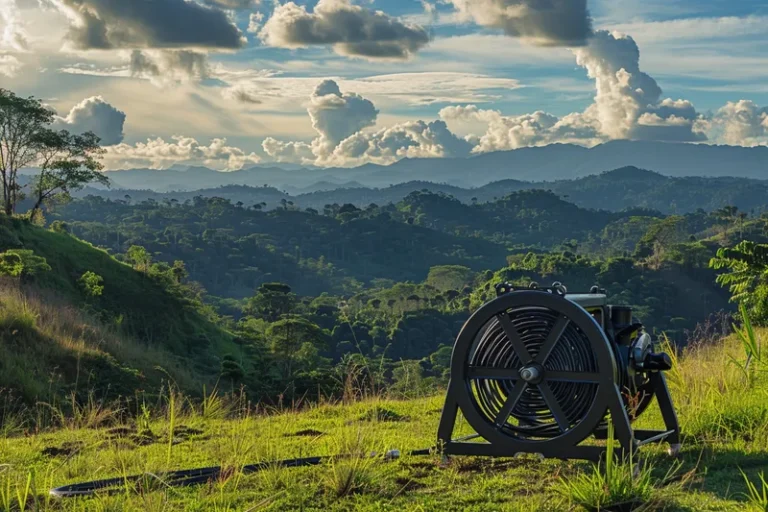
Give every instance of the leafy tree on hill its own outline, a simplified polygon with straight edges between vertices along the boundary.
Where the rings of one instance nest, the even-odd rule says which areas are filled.
[[[88,183],[97,182],[103,185],[109,185],[109,179],[100,172],[104,167],[99,160],[104,152],[99,143],[99,138],[91,132],[80,135],[73,135],[66,131],[57,132],[50,130],[43,131],[39,138],[41,145],[39,162],[40,174],[33,180],[33,191],[35,202],[30,212],[30,216],[34,216],[46,201],[57,200],[68,200],[72,191],[81,189]]]
[[[292,313],[296,307],[297,303],[297,298],[292,292],[291,287],[282,283],[265,283],[260,286],[255,295],[248,300],[243,312],[248,315],[259,317],[271,322],[277,321],[282,316]]]
[[[133,245],[128,249],[127,254],[128,260],[133,264],[136,269],[143,271],[147,271],[151,261],[151,256],[145,248],[137,245]]]
[[[266,331],[266,337],[271,353],[279,357],[282,368],[282,380],[295,392],[297,378],[301,374],[314,371],[329,365],[330,361],[324,358],[319,354],[328,348],[328,335],[315,324],[301,317],[295,316],[289,316],[271,324]]]
[[[8,90],[0,88],[0,174],[3,191],[3,210],[7,216],[14,213],[17,204],[25,195],[18,180],[19,170],[32,166],[40,166],[40,173],[31,181],[35,203],[31,213],[37,212],[43,202],[57,195],[68,196],[70,191],[80,189],[89,182],[96,181],[107,185],[108,179],[99,173],[101,166],[98,161],[102,153],[97,136],[90,132],[80,135],[72,135],[65,131],[56,132],[47,127],[53,122],[55,113],[36,98],[22,98]]]

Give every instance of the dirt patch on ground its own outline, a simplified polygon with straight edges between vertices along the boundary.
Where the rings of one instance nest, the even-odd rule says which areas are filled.
[[[42,455],[50,457],[56,457],[63,456],[67,457],[72,455],[79,451],[84,447],[84,443],[79,441],[74,442],[66,442],[59,446],[58,447],[54,446],[44,448],[41,452]]]
[[[311,429],[305,429],[289,434],[285,434],[285,437],[320,437],[326,435],[326,433],[317,430]]]
[[[410,421],[410,418],[389,409],[379,407],[375,407],[359,417],[357,421],[367,421],[390,422],[401,422]]]

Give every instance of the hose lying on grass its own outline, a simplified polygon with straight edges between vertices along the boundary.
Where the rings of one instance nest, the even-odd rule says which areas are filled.
[[[115,493],[119,491],[129,484],[139,484],[143,481],[155,480],[161,482],[163,486],[172,487],[183,487],[202,484],[215,480],[226,474],[227,469],[220,466],[177,471],[158,475],[146,474],[112,478],[64,486],[49,490],[51,495],[60,498],[72,498],[92,495],[99,491]],[[291,468],[298,467],[315,466],[332,459],[340,459],[348,456],[338,456],[321,456],[273,461],[267,461],[245,466],[241,469],[244,474],[254,473],[273,466],[278,466]],[[397,460],[401,454],[399,450],[390,450],[384,454],[384,460]],[[410,456],[423,456],[431,454],[433,449],[422,449],[409,452]],[[377,457],[378,455],[374,453],[370,457]]]

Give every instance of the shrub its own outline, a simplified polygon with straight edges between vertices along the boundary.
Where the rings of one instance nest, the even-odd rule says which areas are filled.
[[[104,289],[103,282],[103,278],[97,274],[91,271],[87,271],[79,278],[78,283],[88,297],[98,297],[102,295]]]
[[[32,250],[16,249],[11,249],[0,254],[0,275],[19,277],[33,276],[43,272],[52,270],[45,258],[35,255]]]

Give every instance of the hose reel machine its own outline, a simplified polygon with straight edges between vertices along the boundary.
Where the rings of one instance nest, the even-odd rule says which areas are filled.
[[[604,291],[595,286],[586,294],[569,294],[560,282],[548,288],[521,288],[504,283],[496,286],[497,297],[474,313],[464,326],[455,342],[451,363],[451,378],[438,432],[438,442],[446,455],[466,455],[508,457],[523,453],[536,453],[548,458],[600,460],[606,449],[593,443],[583,444],[588,438],[606,439],[609,421],[624,454],[634,453],[643,444],[667,441],[670,454],[676,454],[680,447],[679,425],[664,375],[672,366],[670,356],[656,351],[651,338],[640,323],[633,320],[631,307],[609,305]],[[662,431],[633,430],[632,424],[648,407],[656,396],[666,429]],[[477,434],[460,439],[452,439],[459,410]]]

